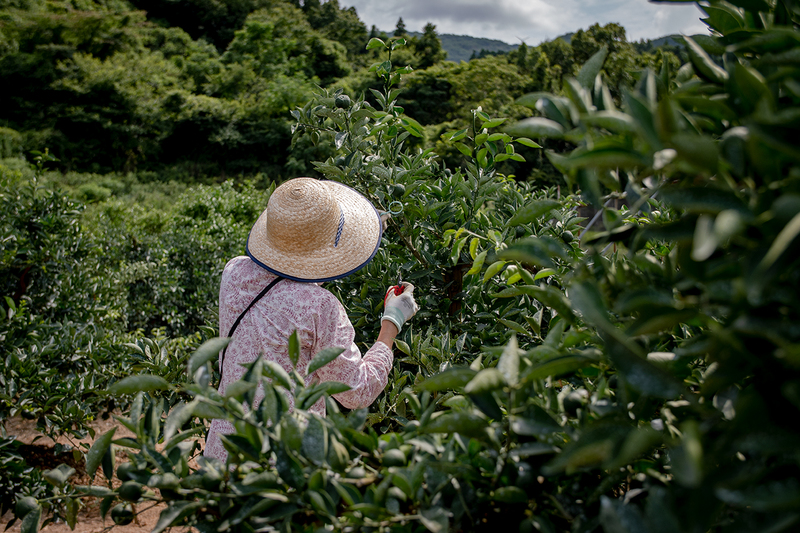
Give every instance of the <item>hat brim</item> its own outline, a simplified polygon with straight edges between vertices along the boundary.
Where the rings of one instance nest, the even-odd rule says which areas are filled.
[[[344,221],[338,243],[335,235],[331,235],[330,245],[310,252],[290,253],[280,250],[272,245],[267,234],[267,208],[260,216],[251,230],[247,240],[246,253],[259,266],[279,276],[299,282],[323,282],[343,278],[359,270],[372,260],[380,245],[382,234],[382,226],[379,214],[371,202],[358,192],[347,186],[334,181],[321,181],[325,186],[329,187],[341,209]]]

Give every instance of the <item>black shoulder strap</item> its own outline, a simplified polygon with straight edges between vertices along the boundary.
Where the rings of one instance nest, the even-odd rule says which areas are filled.
[[[280,277],[277,277],[253,299],[251,303],[247,307],[238,317],[232,326],[228,334],[228,338],[232,337],[244,316],[272,287],[284,278]],[[223,350],[220,366],[220,375],[222,375],[225,355],[227,350],[227,345]]]

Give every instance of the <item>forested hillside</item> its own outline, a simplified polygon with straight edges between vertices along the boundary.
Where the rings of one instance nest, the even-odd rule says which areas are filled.
[[[374,75],[367,70],[378,58],[364,48],[371,34],[353,9],[341,9],[337,1],[252,0],[208,4],[192,0],[165,3],[148,0],[72,1],[27,0],[7,3],[0,18],[0,74],[6,104],[0,110],[3,157],[47,148],[58,158],[61,171],[135,173],[145,180],[206,180],[261,173],[275,178],[314,173],[309,161],[323,159],[330,153],[330,145],[311,147],[306,141],[292,145],[288,112],[309,100],[317,85],[342,87],[353,99],[375,87]],[[503,56],[488,57],[462,65],[443,62],[445,55],[433,25],[428,25],[424,33],[409,38],[409,46],[397,52],[394,61],[416,69],[404,82],[403,105],[427,126],[424,144],[434,146],[443,130],[463,124],[468,109],[477,107],[515,117],[526,116],[531,111],[512,103],[517,94],[560,87],[561,80],[602,45],[611,45],[611,58],[606,67],[612,81],[632,83],[632,73],[647,64],[660,69],[661,52],[636,53],[620,26],[595,27],[579,32],[572,46],[557,40],[534,47],[524,46]],[[522,179],[543,170],[532,166],[512,164],[508,170]],[[393,33],[404,34],[402,26]]]

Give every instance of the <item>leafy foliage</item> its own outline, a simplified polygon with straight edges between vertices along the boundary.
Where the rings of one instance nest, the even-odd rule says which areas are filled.
[[[524,531],[790,531],[797,524],[797,430],[785,417],[799,409],[797,364],[799,192],[794,120],[800,99],[794,74],[798,13],[792,3],[708,1],[703,5],[715,35],[686,39],[689,62],[676,70],[669,56],[660,55],[659,70],[637,73],[634,85],[614,88],[614,54],[625,48],[620,37],[603,42],[599,26],[581,37],[588,60],[550,80],[547,88],[516,100],[534,115],[514,123],[480,107],[438,139],[464,158],[455,171],[440,163],[423,141],[433,131],[408,115],[398,91],[409,69],[395,67],[406,40],[374,38],[367,47],[387,55],[371,67],[380,80],[369,100],[323,89],[294,114],[294,143],[327,146],[332,155],[314,164],[319,173],[357,187],[381,209],[394,211],[381,251],[365,270],[333,285],[365,340],[373,338],[384,287],[396,283],[398,272],[417,285],[423,309],[397,342],[398,360],[388,389],[371,410],[343,414],[329,398],[327,419],[304,410],[340,384],[304,384],[305,369],[286,370],[259,359],[223,398],[213,387],[213,359],[225,340],[214,340],[187,356],[199,339],[179,345],[181,355],[165,365],[164,339],[131,346],[142,357],[134,375],[118,380],[111,390],[133,401],[121,422],[136,435],[132,440],[103,435],[86,453],[89,470],[111,470],[114,446],[128,447],[130,459],[116,470],[122,486],[69,487],[60,471],[50,475],[67,510],[81,497],[96,497],[119,524],[133,517],[126,501],[160,500],[168,503],[155,530],[188,525],[203,531],[267,529],[296,530],[378,528],[406,531],[482,530],[512,524]],[[190,191],[167,222],[150,224],[160,236],[197,227],[200,234],[235,238],[261,210],[230,187]],[[505,177],[502,164],[525,158],[518,146],[538,150],[539,140],[572,196]],[[201,460],[198,470],[190,467],[204,419],[222,418],[234,423],[235,433],[224,437],[228,463]],[[183,287],[205,287],[213,279],[182,264],[175,272],[194,274]],[[582,201],[599,212],[583,229],[576,212]],[[566,66],[577,49],[555,45]],[[548,68],[550,55],[538,49],[536,63]],[[205,252],[219,259],[230,251],[221,246]],[[200,299],[177,311],[181,316],[202,305]],[[292,393],[298,409],[289,413],[287,395]],[[253,405],[259,386],[266,399]],[[24,501],[40,513],[40,501]]]
[[[368,68],[378,52],[364,48],[370,36],[353,8],[342,9],[337,0],[320,1],[260,0],[199,2],[188,0],[167,3],[138,0],[130,2],[42,2],[38,0],[4,5],[0,19],[0,73],[6,83],[5,95],[10,104],[0,111],[5,126],[0,135],[0,155],[14,156],[47,146],[59,157],[61,170],[100,173],[157,172],[164,180],[205,181],[241,175],[268,174],[275,179],[315,173],[309,162],[326,158],[333,152],[328,145],[292,144],[288,111],[311,99],[315,85],[342,87],[351,97],[364,92],[373,105],[369,88],[378,88]],[[522,47],[505,57],[488,58],[466,64],[443,62],[445,51],[433,25],[429,24],[423,33],[406,35],[408,47],[398,50],[395,61],[421,71],[420,78],[411,77],[402,103],[420,123],[438,125],[429,137],[430,148],[443,131],[463,128],[464,110],[480,107],[488,113],[522,119],[525,109],[513,105],[513,95],[534,90],[560,89],[562,76],[573,74],[573,47],[560,39],[534,48]],[[621,51],[613,51],[606,70],[626,82],[632,82],[630,71],[661,60],[652,54],[636,55],[615,26],[589,28],[583,54],[612,33]],[[542,173],[530,165],[516,165],[502,171],[522,179]],[[447,164],[455,168],[462,163],[444,153]],[[553,184],[558,175],[550,168],[544,173]]]

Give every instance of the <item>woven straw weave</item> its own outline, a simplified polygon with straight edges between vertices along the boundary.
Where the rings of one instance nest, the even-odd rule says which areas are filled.
[[[372,259],[380,243],[381,233],[380,217],[370,202],[358,192],[337,182],[316,180],[311,178],[295,178],[284,183],[273,192],[267,206],[251,230],[247,245],[247,253],[257,263],[276,274],[299,281],[325,281],[343,277],[361,268]]]

